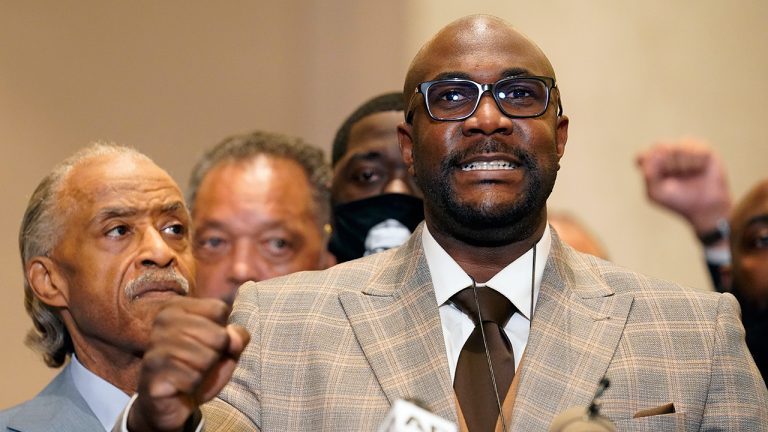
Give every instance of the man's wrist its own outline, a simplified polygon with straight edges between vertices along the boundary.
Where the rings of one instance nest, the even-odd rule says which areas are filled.
[[[204,424],[204,420],[201,411],[198,407],[188,418],[183,427],[182,432],[202,432]],[[131,432],[128,428],[128,421],[131,410],[135,402],[138,397],[138,393],[135,393],[130,400],[123,411],[121,420],[120,421],[120,425],[119,432]]]
[[[138,396],[138,393],[135,393],[130,400],[123,411],[121,418],[120,427],[119,432],[129,432],[128,427],[128,419],[130,411],[136,400]]]
[[[703,232],[697,232],[697,236],[702,244],[706,247],[711,247],[728,239],[730,234],[730,227],[726,218],[719,218],[714,227]]]
[[[707,263],[716,267],[720,267],[731,264],[731,256],[730,249],[727,247],[717,246],[719,247],[708,247],[704,249],[705,257]]]

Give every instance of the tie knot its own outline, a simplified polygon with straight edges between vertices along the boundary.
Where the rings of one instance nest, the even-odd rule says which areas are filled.
[[[456,305],[458,309],[470,317],[476,326],[479,324],[479,317],[477,307],[478,302],[484,323],[490,321],[503,328],[517,309],[514,306],[504,295],[489,287],[482,287],[476,287],[477,297],[476,303],[473,287],[469,287],[462,290],[451,297],[452,302]]]

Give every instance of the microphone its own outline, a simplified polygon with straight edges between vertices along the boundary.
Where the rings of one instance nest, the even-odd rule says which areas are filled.
[[[552,432],[615,432],[616,428],[612,421],[606,417],[600,415],[597,400],[611,384],[607,378],[603,378],[589,406],[585,408],[581,407],[573,407],[556,416],[551,423],[549,431]]]
[[[441,417],[418,405],[422,405],[416,400],[409,401],[401,399],[396,399],[382,422],[376,432],[458,432],[457,426],[453,423]]]

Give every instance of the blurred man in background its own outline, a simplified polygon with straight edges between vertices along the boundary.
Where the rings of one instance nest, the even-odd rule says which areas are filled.
[[[549,210],[547,216],[548,222],[556,231],[560,239],[578,251],[592,255],[602,259],[608,259],[608,253],[602,244],[598,239],[586,226],[583,222],[570,213],[565,211],[555,211]]]
[[[349,116],[338,130],[333,143],[333,174],[332,193],[334,229],[329,248],[340,263],[401,245],[424,218],[420,191],[409,173],[400,153],[396,130],[403,117],[403,96],[401,92],[381,94],[365,102]]]
[[[730,291],[739,299],[742,309],[742,319],[746,332],[746,342],[764,379],[768,376],[768,179],[764,179],[754,186],[736,206],[731,219],[730,242],[732,258],[732,265],[726,275],[730,282]]]
[[[314,270],[327,268],[336,262],[327,251],[330,228],[330,170],[320,149],[313,147],[299,139],[280,134],[256,131],[251,133],[230,137],[205,153],[193,169],[188,190],[188,198],[194,226],[194,251],[198,266],[198,290],[200,296],[220,298],[231,304],[239,286],[250,280],[259,281],[301,270]]]

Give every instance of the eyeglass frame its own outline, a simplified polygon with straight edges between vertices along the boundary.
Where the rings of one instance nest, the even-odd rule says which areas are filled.
[[[551,97],[551,92],[556,89],[559,95],[559,90],[555,79],[551,77],[541,76],[529,76],[515,76],[502,78],[493,83],[479,83],[470,79],[462,78],[451,78],[428,81],[423,82],[417,85],[412,96],[406,116],[406,123],[412,123],[414,113],[416,109],[411,109],[413,102],[413,97],[417,94],[422,94],[425,108],[430,118],[436,121],[463,121],[473,116],[476,112],[482,98],[486,92],[490,92],[500,112],[510,118],[518,118],[523,119],[540,117],[548,110]],[[519,116],[507,114],[501,105],[495,92],[492,91],[499,82],[515,79],[534,79],[543,82],[547,90],[547,94],[544,108],[539,114],[533,115]],[[457,118],[445,119],[435,117],[432,113],[426,96],[427,92],[431,86],[437,83],[448,82],[452,81],[457,82],[467,82],[476,85],[479,91],[474,107],[469,114]],[[563,113],[562,103],[559,96],[557,100],[558,111],[556,116],[561,116]]]

